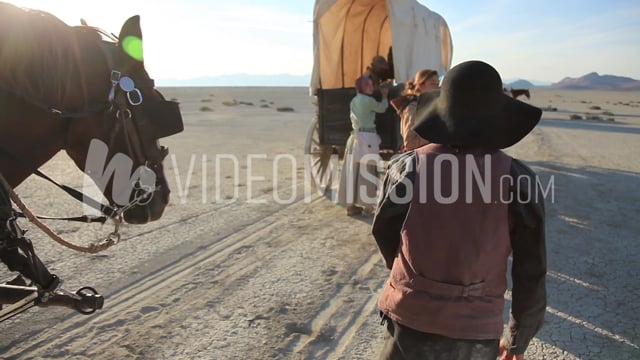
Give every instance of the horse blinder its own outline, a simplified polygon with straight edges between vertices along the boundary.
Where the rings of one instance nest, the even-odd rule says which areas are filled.
[[[177,134],[183,131],[184,127],[178,102],[162,100],[157,102],[149,103],[144,103],[141,105],[144,116],[147,120],[148,124],[141,124],[142,120],[136,117],[136,122],[140,129],[145,128],[145,136],[150,136],[157,140],[166,137]]]
[[[152,102],[145,102],[141,92],[136,86],[136,82],[130,76],[121,76],[121,73],[117,71],[112,71],[111,75],[112,89],[109,96],[110,101],[114,103],[116,88],[119,87],[126,95],[126,102],[133,106],[134,111],[139,107],[144,116],[134,116],[134,120],[143,137],[154,140],[153,141],[179,133],[183,131],[184,127],[181,114],[178,103],[173,101],[166,101],[164,97],[159,91],[153,90],[163,100]],[[153,86],[153,80],[149,80],[147,86]]]

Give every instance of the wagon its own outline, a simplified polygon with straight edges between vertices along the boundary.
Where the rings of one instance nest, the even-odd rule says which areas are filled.
[[[305,145],[305,155],[307,170],[318,191],[325,196],[335,195],[339,182],[341,164],[343,160],[346,142],[351,132],[350,111],[350,101],[355,95],[355,80],[365,72],[373,57],[379,55],[386,57],[393,66],[394,86],[389,93],[390,100],[401,93],[404,83],[413,77],[416,72],[425,68],[437,70],[442,75],[451,65],[452,43],[448,25],[442,17],[415,0],[316,0],[314,5],[313,38],[314,61],[309,94],[315,97],[316,114],[308,129]],[[400,132],[399,117],[390,105],[385,113],[377,114],[376,129],[381,138],[380,153],[382,159],[387,159],[399,152],[402,142]]]

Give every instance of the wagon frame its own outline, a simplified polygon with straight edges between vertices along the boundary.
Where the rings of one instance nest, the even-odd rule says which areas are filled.
[[[339,182],[341,163],[343,159],[346,142],[351,132],[349,101],[357,94],[354,87],[355,80],[365,72],[370,61],[376,55],[390,55],[396,85],[390,90],[389,100],[399,95],[406,81],[412,78],[417,71],[426,68],[437,70],[441,75],[450,68],[453,47],[448,26],[442,17],[415,0],[316,0],[314,7],[314,62],[310,87],[310,94],[315,97],[316,113],[307,131],[304,152],[310,177],[318,192],[326,196],[335,196]],[[384,161],[400,151],[402,142],[399,126],[399,117],[390,105],[386,112],[376,115],[376,129],[382,140],[379,152]]]

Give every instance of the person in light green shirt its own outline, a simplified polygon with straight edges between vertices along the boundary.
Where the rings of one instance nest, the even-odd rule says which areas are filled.
[[[376,113],[381,113],[385,112],[388,106],[388,100],[386,94],[388,92],[388,88],[381,88],[380,91],[386,90],[382,100],[379,102],[372,96],[370,94],[358,93],[350,103],[350,118],[353,131],[356,132],[362,129],[375,129],[375,123]]]
[[[380,88],[383,97],[381,101],[377,101],[372,95],[374,90],[374,84],[370,77],[365,75],[356,80],[356,95],[350,103],[350,118],[352,125],[352,132],[346,143],[345,155],[338,194],[338,202],[346,207],[348,216],[358,215],[364,212],[373,213],[376,200],[377,182],[377,160],[379,156],[380,137],[376,132],[375,122],[376,114],[385,112],[388,106],[388,101],[387,97],[389,89],[385,87]]]

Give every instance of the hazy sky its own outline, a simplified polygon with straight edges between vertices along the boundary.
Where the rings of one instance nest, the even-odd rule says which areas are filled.
[[[186,79],[201,76],[241,73],[260,74],[310,74],[312,65],[312,34],[313,0],[218,0],[144,1],[118,0],[103,1],[81,0],[8,0],[16,5],[49,11],[71,25],[79,24],[81,16],[91,24],[117,34],[123,22],[131,15],[141,15],[146,67],[152,77]],[[587,0],[532,0],[528,1],[498,0],[483,1],[419,0],[426,6],[442,15],[449,24],[454,44],[453,64],[472,59],[480,59],[493,65],[505,79],[522,78],[541,81],[556,82],[566,76],[578,77],[592,71],[640,79],[640,0],[591,1]]]

